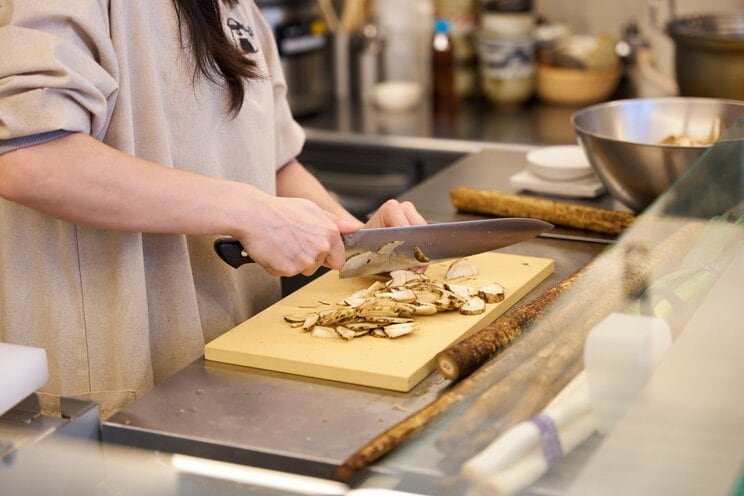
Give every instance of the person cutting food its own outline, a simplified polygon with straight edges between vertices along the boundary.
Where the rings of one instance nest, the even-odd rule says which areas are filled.
[[[303,132],[291,115],[276,47],[270,31],[253,0],[47,0],[43,2],[0,1],[0,197],[0,341],[46,348],[51,376],[40,397],[47,410],[55,410],[58,395],[97,399],[105,417],[200,356],[206,343],[279,299],[279,276],[314,273],[321,266],[340,268],[345,258],[340,235],[363,228],[296,159],[305,141]],[[389,200],[365,224],[370,227],[425,224],[413,205]],[[218,235],[234,236],[257,263],[235,270],[216,257],[211,246]]]

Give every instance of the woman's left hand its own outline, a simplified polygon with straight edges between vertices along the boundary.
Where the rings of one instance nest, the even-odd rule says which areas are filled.
[[[419,213],[411,202],[406,201],[401,203],[394,199],[390,199],[385,202],[371,217],[364,227],[368,228],[391,227],[417,225],[423,225],[428,223]]]
[[[392,199],[387,201],[374,213],[365,226],[367,228],[390,227],[417,225],[423,225],[428,223],[419,213],[411,202],[406,201],[401,203],[396,200]],[[422,273],[426,271],[426,266],[411,267],[415,272]]]

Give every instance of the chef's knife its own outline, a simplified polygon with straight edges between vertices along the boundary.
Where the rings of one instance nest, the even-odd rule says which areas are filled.
[[[353,233],[341,235],[346,251],[346,262],[339,274],[341,278],[347,278],[409,268],[490,251],[530,239],[552,228],[552,224],[537,219],[519,218],[497,218],[499,219],[478,220],[398,227],[361,229]],[[214,249],[223,261],[236,268],[244,264],[253,262],[238,240],[231,238],[219,238],[214,243]]]

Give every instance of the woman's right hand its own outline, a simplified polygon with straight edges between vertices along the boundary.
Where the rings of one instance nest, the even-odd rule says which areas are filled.
[[[119,151],[84,134],[75,133],[49,142],[13,151],[0,156],[0,197],[33,208],[53,217],[77,224],[114,231],[203,235],[231,235],[239,240],[253,259],[274,275],[312,274],[321,265],[339,269],[346,259],[340,235],[361,228],[361,222],[341,219],[308,200],[291,197],[276,197],[259,190],[252,185],[205,176],[155,164]],[[296,181],[302,185],[303,176]]]
[[[345,251],[340,234],[353,232],[362,227],[362,223],[344,219],[324,210],[308,199],[276,197],[260,192],[260,201],[253,203],[253,210],[246,224],[248,229],[237,237],[252,259],[271,274],[276,276],[311,275],[322,265],[333,269],[340,269],[345,261]]]

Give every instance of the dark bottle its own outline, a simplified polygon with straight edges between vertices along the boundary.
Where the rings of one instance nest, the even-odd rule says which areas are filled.
[[[435,111],[454,111],[457,106],[457,94],[455,84],[455,64],[452,40],[449,21],[443,19],[435,20],[431,54],[432,68],[432,90],[433,104]]]

